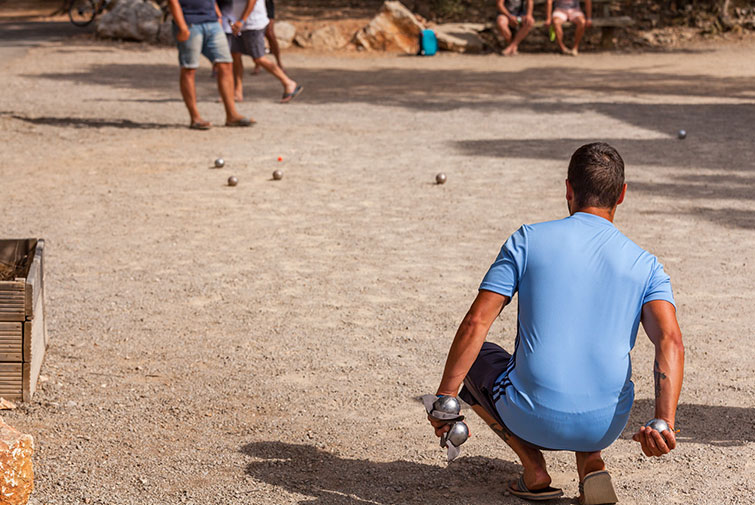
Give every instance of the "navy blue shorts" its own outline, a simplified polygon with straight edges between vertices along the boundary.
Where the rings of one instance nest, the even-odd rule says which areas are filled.
[[[479,405],[496,420],[509,435],[515,436],[531,447],[543,450],[547,449],[528,442],[509,430],[498,414],[493,397],[493,390],[495,381],[506,369],[511,358],[510,354],[495,343],[484,342],[482,348],[464,380],[464,385],[459,394],[460,398],[470,405]]]

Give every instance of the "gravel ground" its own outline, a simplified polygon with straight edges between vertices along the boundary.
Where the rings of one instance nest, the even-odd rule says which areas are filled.
[[[176,51],[128,44],[93,43],[82,38],[46,43],[0,63],[0,172],[4,237],[46,237],[49,346],[41,388],[33,402],[3,415],[8,423],[35,436],[36,489],[31,504],[371,504],[522,503],[504,491],[521,469],[511,453],[478,419],[470,419],[473,435],[462,456],[448,468],[416,397],[434,390],[455,328],[475,295],[478,283],[506,237],[522,224],[564,216],[563,181],[570,152],[587,141],[604,140],[616,145],[626,161],[630,193],[616,215],[619,229],[661,258],[672,278],[687,348],[687,369],[678,418],[681,444],[671,456],[649,461],[629,438],[634,427],[652,416],[652,345],[641,335],[633,354],[637,395],[631,426],[605,454],[623,504],[755,503],[755,367],[753,361],[755,221],[752,124],[755,113],[753,44],[731,45],[649,55],[586,54],[574,60],[551,55],[412,58],[286,53],[285,64],[306,90],[292,105],[277,105],[280,90],[270,76],[247,76],[245,111],[260,121],[253,129],[186,130],[188,119],[177,89]],[[547,454],[554,481],[573,503],[578,486],[571,454]],[[205,62],[199,73],[200,109],[219,125],[224,118]],[[494,326],[489,339],[512,348],[516,310],[509,307]],[[446,185],[433,184],[440,170],[449,175]],[[218,155],[226,159],[225,169],[210,168]],[[235,189],[224,184],[230,174],[240,178]],[[283,181],[270,180],[274,169],[284,170]],[[685,141],[675,139],[681,127],[689,132]]]

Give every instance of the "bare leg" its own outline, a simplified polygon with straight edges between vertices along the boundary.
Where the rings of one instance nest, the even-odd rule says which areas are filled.
[[[496,19],[496,23],[498,28],[505,40],[507,44],[510,44],[512,40],[512,35],[511,31],[509,27],[509,19],[502,15],[499,15]]]
[[[198,111],[196,93],[195,81],[196,69],[181,68],[180,75],[180,88],[183,99],[190,115],[190,119],[191,123],[202,123],[203,121]]]
[[[601,456],[601,451],[588,453],[584,452],[575,452],[577,468],[579,477],[579,482],[583,482],[586,475],[592,472],[604,470],[606,468]],[[583,495],[580,495],[580,499],[582,499]]]
[[[291,93],[295,90],[297,83],[288,77],[282,69],[282,68],[275,63],[268,60],[264,56],[253,61],[257,64],[279,79],[284,88],[284,93]]]
[[[234,92],[232,63],[217,63],[217,86],[226,111],[226,122],[232,122],[244,119],[237,111],[233,97]]]
[[[237,103],[243,101],[243,69],[242,53],[232,53],[233,63],[233,75],[234,95],[234,99]]]
[[[281,60],[279,44],[275,35],[274,24],[274,20],[270,19],[265,33],[270,49],[270,51],[274,56],[278,66],[282,69],[283,67]]]
[[[553,18],[552,22],[553,22],[554,29],[557,43],[562,53],[567,54],[571,54],[571,52],[565,45],[563,41],[563,20],[559,18]]]
[[[578,55],[578,51],[579,45],[583,36],[585,32],[586,25],[586,21],[584,17],[580,16],[581,17],[576,18],[574,22],[576,27],[575,34],[574,44],[572,50],[572,52],[575,56]]]
[[[551,478],[547,472],[545,460],[542,452],[526,445],[519,439],[515,436],[508,434],[492,416],[479,405],[473,405],[473,409],[507,445],[509,445],[519,458],[524,468],[524,477],[525,485],[531,490],[543,489],[551,484]]]
[[[526,36],[530,32],[534,25],[534,23],[528,22],[526,18],[524,18],[520,27],[513,39],[509,45],[504,51],[504,55],[508,56],[518,54],[518,46]]]

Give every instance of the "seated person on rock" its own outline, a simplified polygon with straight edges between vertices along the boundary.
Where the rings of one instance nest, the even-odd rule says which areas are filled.
[[[533,27],[535,23],[533,13],[534,0],[497,0],[497,7],[499,11],[496,21],[498,27],[505,40],[508,45],[503,52],[503,56],[512,56],[518,54],[518,47]],[[512,35],[512,28],[516,28],[516,33]]]
[[[587,16],[581,11],[579,0],[555,0],[555,8],[553,4],[554,0],[547,0],[546,7],[546,19],[545,23],[549,28],[552,22],[555,33],[556,40],[562,53],[566,55],[577,56],[579,51],[579,45],[586,29],[592,25],[591,15],[592,11],[592,0],[585,0],[585,4]],[[567,48],[563,40],[563,24],[567,21],[574,23],[575,29],[574,43],[571,49]]]
[[[463,320],[452,343],[437,394],[455,396],[463,383],[459,396],[513,449],[523,464],[523,476],[509,486],[510,493],[529,500],[553,499],[563,494],[562,490],[552,487],[542,450],[574,451],[580,486],[580,502],[587,505],[617,502],[617,498],[600,452],[618,439],[628,421],[634,398],[630,357],[640,322],[654,346],[655,411],[652,417],[665,420],[669,428],[661,432],[643,426],[633,435],[646,456],[662,456],[677,446],[673,430],[683,375],[684,350],[669,278],[656,258],[626,237],[613,225],[614,213],[625,197],[624,163],[617,151],[604,142],[582,145],[571,157],[566,182],[566,201],[570,216],[562,219],[523,226],[508,238],[483,280],[477,296]],[[493,321],[518,292],[518,323],[513,355],[485,340]],[[438,437],[450,427],[429,417]]]

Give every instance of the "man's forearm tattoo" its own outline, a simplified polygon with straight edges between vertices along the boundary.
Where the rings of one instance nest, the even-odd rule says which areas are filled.
[[[666,374],[661,371],[657,360],[654,360],[654,372],[655,396],[657,399],[660,395],[661,389],[661,381],[667,379]]]
[[[490,428],[503,440],[508,443],[509,437],[508,433],[505,431],[501,425],[495,422],[489,424]]]

